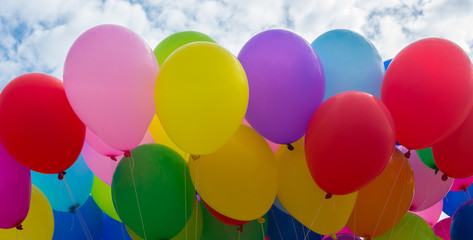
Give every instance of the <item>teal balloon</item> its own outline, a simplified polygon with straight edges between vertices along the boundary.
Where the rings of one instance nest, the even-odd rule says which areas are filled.
[[[385,70],[382,59],[377,50],[366,38],[355,32],[343,29],[337,29],[326,32],[316,39],[311,44],[321,60],[325,76],[325,99],[341,92],[355,90],[366,92],[371,94],[381,99],[381,88]]]
[[[32,183],[40,189],[45,195],[49,201],[53,210],[64,212],[73,212],[85,203],[89,197],[93,185],[94,175],[86,164],[81,154],[74,164],[70,168],[65,171],[66,173],[63,180],[58,180],[58,174],[44,174],[31,171],[31,175]]]

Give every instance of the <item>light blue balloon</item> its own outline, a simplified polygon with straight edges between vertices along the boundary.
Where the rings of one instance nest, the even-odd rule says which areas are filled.
[[[317,53],[322,63],[324,71],[326,83],[325,98],[326,99],[340,92],[356,90],[366,92],[372,94],[380,99],[382,82],[384,75],[384,65],[381,57],[375,47],[369,41],[359,34],[349,30],[341,29],[337,29],[326,32],[313,41],[311,45]]]
[[[49,201],[53,210],[65,212],[72,212],[86,202],[90,194],[93,184],[94,176],[86,164],[81,154],[74,164],[70,168],[65,171],[66,173],[63,180],[58,180],[58,174],[44,174],[31,171],[31,175],[32,183],[40,189],[45,195]],[[71,193],[69,193],[66,183],[67,182]]]

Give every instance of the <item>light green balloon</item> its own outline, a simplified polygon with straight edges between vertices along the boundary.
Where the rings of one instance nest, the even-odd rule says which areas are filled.
[[[91,192],[91,194],[94,200],[102,211],[106,213],[107,215],[120,222],[122,222],[117,213],[114,207],[112,197],[111,191],[111,187],[98,178],[98,177],[94,176],[94,180],[93,185]]]
[[[408,212],[397,225],[392,228],[391,230],[380,236],[372,239],[375,240],[404,240],[413,239],[432,240],[436,240],[437,237],[429,224],[423,219],[417,215]]]

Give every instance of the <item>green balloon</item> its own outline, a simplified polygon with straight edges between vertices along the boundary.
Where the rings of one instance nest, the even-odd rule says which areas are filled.
[[[160,42],[154,50],[154,53],[157,59],[160,68],[164,62],[169,55],[177,49],[182,46],[189,43],[194,42],[202,41],[216,43],[212,38],[202,33],[194,31],[184,31],[176,33],[169,36]]]
[[[241,232],[238,230],[239,226],[234,226],[225,224],[221,222],[212,215],[205,207],[201,202],[201,206],[203,214],[203,219],[204,223],[203,227],[201,240],[214,240],[229,239],[252,240],[261,240],[265,238],[267,231],[267,215],[263,215],[264,223],[259,223],[258,220],[254,220],[243,225],[243,228]]]
[[[413,239],[432,240],[436,240],[437,237],[429,224],[423,219],[419,216],[415,214],[408,212],[401,220],[400,222],[389,231],[382,235],[378,237],[374,238],[374,240],[400,240]]]
[[[434,170],[437,171],[439,170],[435,163],[431,148],[428,148],[424,149],[416,150],[416,152],[419,157],[425,165]]]
[[[106,213],[107,215],[120,222],[122,222],[121,221],[114,207],[112,197],[111,191],[111,187],[98,178],[98,177],[94,176],[94,180],[92,190],[91,189],[91,194],[94,200],[102,211]]]
[[[134,232],[144,239],[170,239],[177,235],[186,224],[191,214],[193,202],[195,198],[195,190],[190,178],[188,166],[185,160],[176,152],[170,148],[163,145],[151,143],[139,146],[132,150],[130,158],[122,158],[115,171],[112,182],[112,196],[115,208],[122,221],[126,225]]]

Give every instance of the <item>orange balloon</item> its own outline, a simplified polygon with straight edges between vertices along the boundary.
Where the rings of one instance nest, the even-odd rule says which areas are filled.
[[[381,235],[387,232],[397,224],[407,212],[412,201],[414,192],[414,175],[408,160],[404,156],[401,151],[395,149],[391,159],[383,172],[374,180],[358,192],[358,196],[351,216],[347,224],[348,228],[356,235],[367,238],[373,238]]]

